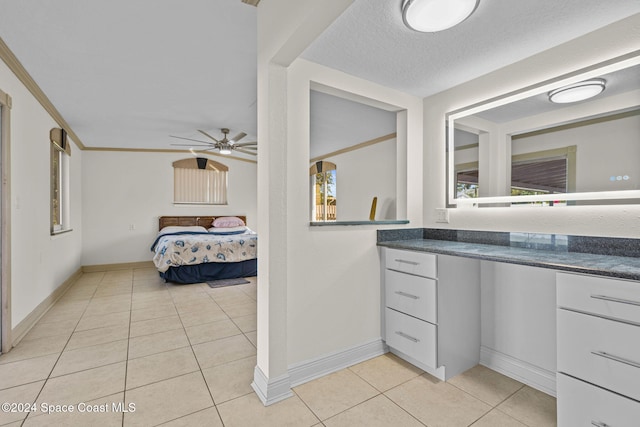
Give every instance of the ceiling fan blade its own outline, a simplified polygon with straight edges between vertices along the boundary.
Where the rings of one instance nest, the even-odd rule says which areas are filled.
[[[217,143],[221,142],[206,132],[202,130],[198,130],[198,132],[199,132],[211,139]]]
[[[198,143],[212,145],[211,143],[207,141],[203,141],[190,138],[182,137],[171,135],[170,136],[170,137],[180,139],[191,141],[200,142]]]
[[[236,148],[233,150],[243,153],[253,155],[257,155],[257,152],[250,151],[242,148]]]
[[[247,143],[234,144],[234,146],[239,147],[257,146],[257,142],[245,142]]]
[[[172,146],[179,146],[196,147],[212,147],[212,144],[201,145],[187,144],[169,144]]]
[[[243,132],[240,132],[234,137],[229,140],[232,141],[233,141],[234,145],[240,140],[246,136],[247,134]]]

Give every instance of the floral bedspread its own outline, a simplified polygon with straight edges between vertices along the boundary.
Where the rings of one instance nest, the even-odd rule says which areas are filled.
[[[159,272],[166,272],[170,267],[215,262],[225,263],[242,261],[257,258],[257,234],[215,235],[208,233],[192,233],[177,233],[165,234],[158,237],[150,249],[154,252],[153,261]]]

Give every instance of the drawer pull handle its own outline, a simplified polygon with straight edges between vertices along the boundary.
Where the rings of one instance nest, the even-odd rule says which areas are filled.
[[[410,298],[416,300],[420,298],[421,297],[411,294],[400,291],[395,291],[395,294],[405,297]]]
[[[395,259],[396,262],[408,264],[416,266],[420,264],[419,262],[411,261],[400,259]]]
[[[598,356],[615,361],[621,363],[625,364],[638,368],[640,368],[640,363],[636,362],[617,356],[601,351],[592,351],[591,353],[594,355]]]
[[[618,298],[606,296],[607,295],[591,295],[591,298],[620,303],[638,306],[640,306],[640,301],[636,301]]]
[[[590,423],[594,426],[599,427],[611,427],[607,424],[602,422],[597,421],[593,421]]]
[[[416,338],[406,334],[400,331],[396,331],[395,334],[396,334],[411,341],[415,343],[419,342],[419,339]]]

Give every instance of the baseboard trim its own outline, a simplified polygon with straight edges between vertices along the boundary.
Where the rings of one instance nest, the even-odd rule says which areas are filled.
[[[292,387],[299,385],[345,368],[388,352],[388,348],[381,339],[378,339],[344,350],[336,352],[314,359],[295,364],[288,368],[290,381]]]
[[[37,322],[55,303],[83,273],[82,267],[80,268],[60,285],[33,310],[17,325],[11,330],[12,342],[12,347],[18,344],[21,340]]]
[[[481,346],[480,353],[480,364],[489,368],[519,381],[538,390],[555,397],[556,395],[556,373],[544,369],[487,347]]]
[[[268,378],[257,365],[254,370],[254,380],[251,385],[259,398],[265,406],[268,406],[293,396],[291,389],[290,379],[288,373],[272,379]]]
[[[131,269],[140,268],[156,268],[152,261],[142,261],[140,262],[110,264],[94,265],[82,266],[82,272],[87,273],[97,272],[112,271]]]

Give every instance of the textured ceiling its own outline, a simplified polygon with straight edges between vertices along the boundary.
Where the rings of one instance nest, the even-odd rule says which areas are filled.
[[[424,98],[495,70],[632,15],[640,12],[640,1],[636,0],[526,0],[481,0],[474,14],[456,27],[437,33],[421,33],[408,29],[403,23],[401,15],[402,0],[356,0],[303,54],[303,58]]]
[[[248,134],[246,141],[254,140],[256,132],[256,8],[236,0],[121,0],[99,1],[73,0],[0,0],[0,35],[84,143],[90,147],[141,148],[168,149],[176,141],[168,135],[201,138],[195,129],[202,129],[217,136],[221,127],[230,127],[232,135],[243,130]],[[459,26],[436,34],[422,34],[409,30],[403,25],[400,13],[401,0],[358,0],[303,54],[306,59],[415,95],[424,96],[441,91],[636,13],[640,13],[640,0],[535,0],[481,0],[477,11]],[[329,140],[338,133],[335,126],[321,126],[327,133],[321,140]],[[354,144],[371,138],[354,136]]]

